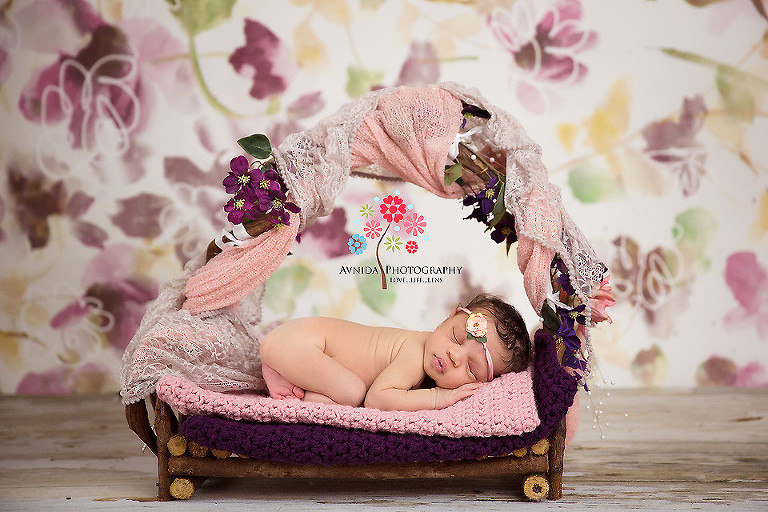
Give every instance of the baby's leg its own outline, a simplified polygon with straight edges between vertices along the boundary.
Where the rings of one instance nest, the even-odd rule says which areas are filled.
[[[299,387],[294,385],[273,369],[266,364],[262,363],[262,374],[268,389],[270,397],[277,399],[294,398],[303,399],[305,394],[304,390]]]
[[[312,392],[323,395],[335,403],[356,406],[363,402],[367,388],[364,382],[353,372],[325,353],[325,334],[320,319],[307,318],[287,322],[270,332],[262,341],[261,354],[263,364],[276,372],[291,385],[299,387],[308,393]],[[307,400],[317,395],[310,394]]]

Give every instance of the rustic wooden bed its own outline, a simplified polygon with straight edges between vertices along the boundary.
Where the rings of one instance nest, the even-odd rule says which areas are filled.
[[[353,463],[309,462],[289,453],[264,455],[257,450],[228,449],[222,437],[206,437],[188,426],[219,419],[184,414],[156,394],[127,405],[125,411],[129,426],[158,458],[158,496],[160,500],[187,499],[208,478],[372,479],[381,480],[513,477],[522,481],[522,494],[532,500],[561,498],[566,427],[565,415],[576,393],[578,376],[586,367],[589,350],[583,351],[576,333],[569,344],[558,328],[568,322],[573,330],[576,317],[590,329],[589,281],[599,284],[607,269],[595,256],[583,236],[561,207],[558,191],[539,184],[528,184],[528,192],[513,201],[530,201],[533,209],[524,212],[537,236],[553,226],[548,232],[549,240],[562,238],[558,251],[548,249],[531,238],[526,238],[528,251],[541,249],[540,255],[549,255],[537,278],[550,279],[560,298],[551,308],[541,295],[530,301],[544,304],[541,310],[544,327],[537,332],[534,341],[534,372],[540,373],[532,382],[541,424],[532,431],[488,441],[483,437],[474,438],[481,444],[495,442],[495,451],[464,450],[459,439],[422,435],[423,441],[455,446],[454,451],[432,459],[418,458],[389,463],[387,458],[358,459]],[[467,190],[468,197],[493,192],[495,205],[492,222],[487,212],[481,220],[489,229],[500,221],[511,233],[506,233],[507,251],[518,234],[518,221],[503,196],[503,181],[509,168],[504,168],[505,157],[518,175],[517,188],[535,173],[545,182],[546,172],[539,159],[536,145],[528,144],[519,149],[509,140],[501,138],[502,147],[471,147],[466,138],[481,129],[486,120],[495,127],[513,126],[513,133],[522,133],[511,117],[495,109],[485,110],[464,102],[462,112],[477,128],[456,138],[455,165],[445,170],[445,185],[458,184]],[[247,219],[241,224],[252,238],[273,228],[275,221],[264,218]],[[225,237],[208,245],[208,261],[222,251],[220,245],[235,241]],[[216,426],[220,432],[245,428],[245,423],[222,418],[230,424]],[[580,274],[579,286],[566,292],[568,282],[578,284],[568,272]],[[265,439],[270,436],[262,434],[237,434]],[[526,292],[532,278],[525,272]],[[364,171],[353,170],[352,174],[366,175]],[[150,422],[150,409],[153,413],[154,429]],[[560,255],[568,259],[567,269]],[[476,190],[471,183],[482,184]],[[314,134],[322,139],[325,132]]]

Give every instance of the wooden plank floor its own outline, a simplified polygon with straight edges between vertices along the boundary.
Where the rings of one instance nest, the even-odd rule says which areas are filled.
[[[187,503],[155,503],[156,460],[127,427],[118,397],[110,395],[65,397],[0,397],[0,511],[180,509],[193,511],[224,510],[285,510],[340,511],[393,510],[428,511],[531,509],[535,510],[717,510],[725,508],[768,511],[768,390],[744,390],[722,389],[684,391],[612,390],[609,395],[593,393],[594,404],[602,410],[603,439],[593,424],[586,397],[582,395],[582,419],[578,436],[566,451],[563,499],[556,502],[524,503],[517,482],[499,480],[416,482],[210,480]]]

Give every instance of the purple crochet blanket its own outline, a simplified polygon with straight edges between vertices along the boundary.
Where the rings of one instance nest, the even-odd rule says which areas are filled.
[[[202,416],[191,416],[182,423],[181,432],[190,440],[201,445],[258,459],[304,464],[336,465],[341,464],[398,463],[470,459],[507,455],[518,448],[530,446],[551,434],[565,415],[573,401],[577,388],[576,380],[564,371],[557,359],[553,336],[541,330],[535,334],[534,392],[541,422],[534,430],[515,436],[458,438],[348,429],[325,425],[273,423],[254,423]]]

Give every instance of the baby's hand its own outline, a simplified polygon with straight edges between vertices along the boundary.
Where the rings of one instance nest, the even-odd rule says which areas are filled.
[[[434,409],[443,409],[459,401],[472,395],[481,387],[481,383],[468,383],[454,389],[448,389],[439,387],[435,388],[437,391]]]

